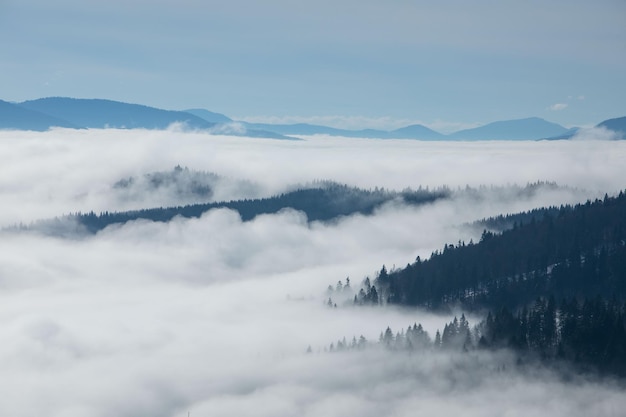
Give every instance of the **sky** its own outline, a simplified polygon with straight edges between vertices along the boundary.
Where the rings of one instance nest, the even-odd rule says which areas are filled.
[[[426,351],[410,354],[374,349],[330,354],[323,349],[344,337],[361,336],[373,342],[388,325],[396,332],[418,321],[433,336],[453,315],[434,315],[417,309],[325,307],[326,288],[349,276],[355,289],[366,275],[372,277],[382,266],[403,265],[459,240],[479,239],[481,231],[465,225],[475,219],[547,205],[579,202],[620,191],[626,174],[626,141],[591,140],[590,131],[572,141],[472,142],[463,143],[312,137],[302,141],[285,141],[211,135],[206,132],[54,129],[47,132],[0,132],[0,227],[79,211],[117,210],[179,203],[175,195],[140,186],[132,189],[135,199],[112,185],[120,180],[183,166],[193,170],[211,171],[227,179],[220,197],[271,194],[294,188],[294,184],[330,179],[365,188],[453,187],[524,184],[537,181],[556,181],[562,188],[547,187],[521,196],[501,188],[482,188],[482,199],[453,198],[422,207],[388,204],[368,216],[352,215],[331,223],[308,223],[302,214],[289,210],[243,222],[235,212],[221,208],[194,219],[176,218],[167,224],[141,220],[107,228],[92,236],[64,237],[0,230],[0,407],[0,415],[66,417],[325,416],[404,417],[424,415],[584,417],[590,415],[621,416],[626,405],[623,384],[575,377],[568,381],[545,369],[531,367],[520,373],[510,352],[439,353]],[[472,326],[482,317],[468,316]]]
[[[17,101],[53,96],[110,99],[170,109],[203,108],[243,120],[262,122],[312,122],[347,128],[395,128],[418,122],[445,133],[494,121],[537,116],[567,126],[592,126],[606,119],[626,115],[626,83],[622,82],[626,67],[626,4],[623,0],[479,1],[367,0],[268,1],[238,0],[223,2],[188,0],[80,1],[0,0],[0,100]]]

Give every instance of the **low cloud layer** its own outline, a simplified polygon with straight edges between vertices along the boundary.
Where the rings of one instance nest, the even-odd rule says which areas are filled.
[[[519,142],[426,142],[402,140],[379,141],[325,137],[316,137],[296,142],[220,136],[172,131],[89,130],[79,131],[61,129],[45,133],[25,132],[0,132],[0,200],[3,205],[0,221],[2,226],[80,211],[110,211],[179,204],[180,202],[155,193],[146,195],[140,202],[122,201],[114,195],[113,185],[121,179],[159,171],[168,171],[179,165],[195,170],[212,172],[232,180],[247,180],[261,185],[256,195],[272,195],[299,184],[328,179],[364,188],[383,187],[394,189],[447,186],[454,187],[515,184],[524,185],[528,182],[549,181],[586,190],[590,193],[618,192],[623,186],[626,146],[624,142],[605,143],[602,147],[589,141]],[[240,190],[225,188],[219,199],[242,198]],[[604,137],[591,131],[589,138]]]
[[[524,184],[538,180],[554,181],[573,188],[545,189],[521,199],[501,190],[484,189],[480,200],[453,199],[417,208],[389,203],[371,216],[354,215],[330,224],[308,223],[301,213],[289,210],[243,223],[235,212],[223,208],[194,219],[178,218],[167,224],[141,220],[107,228],[94,236],[75,240],[1,232],[0,242],[0,365],[1,415],[70,417],[223,415],[228,416],[333,416],[337,415],[402,416],[421,414],[593,416],[619,414],[626,405],[622,389],[607,382],[581,381],[566,384],[548,372],[528,369],[521,373],[507,354],[462,356],[426,353],[405,355],[374,349],[361,352],[325,353],[323,347],[341,338],[363,335],[373,341],[388,324],[396,331],[418,321],[432,334],[451,318],[418,311],[388,308],[326,308],[324,289],[350,276],[353,286],[382,267],[402,266],[449,243],[478,238],[480,231],[463,227],[466,222],[503,212],[513,212],[547,204],[582,201],[624,188],[626,142],[541,142],[437,143],[321,138],[292,142],[214,136],[195,133],[105,130],[75,131],[60,130],[41,134],[0,132],[2,226],[75,211],[127,209],[130,203],[119,198],[111,185],[122,178],[184,166],[238,179],[254,180],[267,195],[318,179],[330,179],[363,187],[383,186],[387,188]],[[148,190],[140,204],[166,204],[168,196],[151,197]],[[304,354],[310,344],[313,354]]]

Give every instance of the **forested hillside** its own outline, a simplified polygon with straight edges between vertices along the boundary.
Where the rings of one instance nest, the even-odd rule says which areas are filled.
[[[574,366],[575,372],[585,371],[622,377],[626,376],[626,304],[597,297],[579,301],[573,298],[565,299],[558,304],[553,297],[539,298],[529,306],[514,312],[505,307],[488,313],[486,318],[472,327],[463,314],[455,318],[432,336],[417,322],[395,333],[389,326],[380,333],[377,343],[370,342],[363,336],[353,336],[350,343],[344,338],[330,344],[328,350],[337,351],[381,346],[392,351],[414,351],[418,350],[455,351],[488,350],[507,348],[516,352],[518,365],[536,362],[556,366],[567,363]]]
[[[572,297],[581,298],[596,294],[606,297],[626,298],[626,197],[622,191],[619,196],[578,205],[561,207],[555,215],[552,211],[541,212],[541,220],[532,219],[523,225],[514,223],[513,227],[498,234],[484,230],[481,241],[444,246],[443,250],[434,252],[429,260],[418,259],[402,269],[388,272],[384,267],[374,282],[382,298],[386,303],[426,307],[436,309],[454,305],[469,309],[508,307],[515,308],[523,306],[537,298],[552,295],[557,298]]]
[[[120,224],[139,219],[162,222],[167,222],[178,216],[186,218],[199,217],[211,209],[226,208],[237,211],[244,222],[263,214],[273,214],[285,209],[292,209],[304,213],[309,221],[331,221],[340,217],[356,214],[369,215],[382,206],[392,202],[412,206],[418,206],[444,199],[458,199],[465,204],[481,204],[491,198],[519,201],[531,201],[544,191],[568,190],[553,183],[540,182],[530,183],[525,186],[487,187],[451,189],[447,187],[407,189],[396,191],[377,188],[367,190],[327,181],[317,181],[274,196],[263,198],[244,198],[227,201],[219,201],[214,199],[222,188],[236,189],[239,195],[254,196],[260,194],[260,190],[247,181],[224,178],[208,172],[190,170],[186,168],[176,167],[171,171],[156,172],[139,177],[124,178],[112,185],[113,196],[123,201],[150,201],[150,194],[160,197],[167,196],[189,203],[177,206],[159,207],[128,211],[76,213],[52,219],[38,221],[26,228],[59,235],[77,232],[95,233],[110,225]],[[554,213],[555,208],[543,208],[527,213],[508,215],[478,221],[471,227],[483,227],[499,231],[513,227],[515,222],[520,223],[527,221],[532,217],[540,220],[545,214]]]
[[[431,310],[479,310],[487,317],[471,329],[464,315],[447,325],[432,338],[417,324],[394,334],[390,328],[382,332],[378,344],[390,349],[513,349],[522,363],[527,360],[539,360],[552,365],[562,363],[574,364],[576,369],[626,377],[626,195],[621,191],[618,196],[574,206],[566,206],[485,220],[485,223],[505,225],[513,220],[513,227],[500,233],[484,231],[480,241],[446,246],[426,260],[419,259],[402,269],[390,271],[383,267],[372,284],[367,277],[352,301],[356,305],[394,304],[421,307]],[[337,349],[363,348],[368,342],[354,338],[351,344],[341,341],[330,347]],[[329,294],[345,288],[329,289]]]
[[[233,201],[196,204],[174,207],[163,207],[122,212],[86,213],[79,213],[52,220],[46,220],[36,223],[33,228],[47,232],[63,234],[67,225],[78,226],[91,233],[95,233],[112,224],[120,224],[140,219],[162,222],[168,222],[178,215],[186,218],[199,217],[210,209],[227,208],[237,211],[243,221],[249,221],[262,214],[273,214],[285,209],[294,209],[306,214],[308,221],[330,221],[339,217],[356,214],[368,215],[381,206],[392,201],[399,201],[411,205],[425,204],[451,196],[451,191],[446,188],[434,190],[421,189],[398,192],[381,189],[365,190],[329,182],[324,182],[310,188],[304,188],[267,198],[237,200]]]

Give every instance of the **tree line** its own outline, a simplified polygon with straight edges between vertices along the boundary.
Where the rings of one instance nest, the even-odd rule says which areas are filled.
[[[423,261],[418,257],[415,262],[401,269],[388,272],[383,265],[374,282],[384,303],[424,307],[436,310],[454,305],[469,310],[474,310],[504,306],[515,309],[531,302],[538,297],[574,297],[579,299],[596,294],[608,297],[626,298],[626,195],[621,191],[618,196],[571,206],[562,206],[556,215],[544,212],[540,221],[532,217],[527,223],[517,224],[500,233],[484,230],[478,243],[447,245],[440,251],[435,251],[429,259]]]
[[[417,348],[440,349],[514,349],[521,358],[534,358],[550,363],[565,361],[580,368],[626,376],[626,195],[621,191],[619,195],[572,206],[536,210],[518,215],[497,218],[491,224],[511,222],[506,230],[499,232],[484,230],[479,241],[445,246],[425,260],[418,258],[404,268],[388,271],[384,264],[372,282],[368,276],[354,294],[353,305],[396,305],[420,307],[433,311],[449,311],[453,308],[483,313],[486,318],[471,329],[464,316],[449,323],[432,338],[421,329],[417,342],[416,325],[395,333],[389,328],[382,332],[378,343],[390,349],[409,350]],[[335,350],[354,347],[343,343],[333,345]]]
[[[326,182],[317,186],[299,189],[271,197],[196,204],[172,207],[162,207],[120,212],[102,212],[98,214],[94,212],[72,214],[61,220],[68,220],[77,223],[90,233],[95,233],[112,224],[122,224],[133,220],[144,219],[159,222],[167,222],[178,216],[186,218],[196,218],[213,209],[226,208],[237,211],[243,221],[249,221],[262,214],[274,214],[289,208],[305,213],[309,221],[331,221],[340,217],[356,214],[371,215],[376,209],[393,200],[399,200],[410,205],[418,205],[430,203],[450,196],[451,191],[446,188],[431,190],[420,188],[416,190],[407,189],[399,192],[376,188],[372,190],[366,190],[330,182]]]
[[[505,307],[488,313],[486,318],[474,326],[470,325],[464,314],[448,323],[432,337],[421,325],[416,323],[395,333],[389,326],[381,332],[377,342],[368,341],[362,334],[348,342],[345,337],[325,347],[325,351],[334,352],[380,347],[393,351],[415,351],[420,350],[443,351],[460,351],[510,349],[515,352],[520,363],[538,361],[544,364],[567,363],[582,371],[590,371],[626,377],[626,303],[619,303],[614,300],[608,301],[600,297],[579,301],[573,298],[562,300],[559,305],[552,297],[537,299],[532,305],[515,312]]]

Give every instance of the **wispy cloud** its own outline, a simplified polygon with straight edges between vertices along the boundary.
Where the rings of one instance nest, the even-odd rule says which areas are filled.
[[[572,137],[572,140],[577,141],[613,141],[623,139],[622,135],[619,133],[603,127],[590,127],[581,129]]]
[[[567,103],[556,103],[548,107],[549,110],[556,111],[560,111],[565,109],[569,106],[568,105]]]

